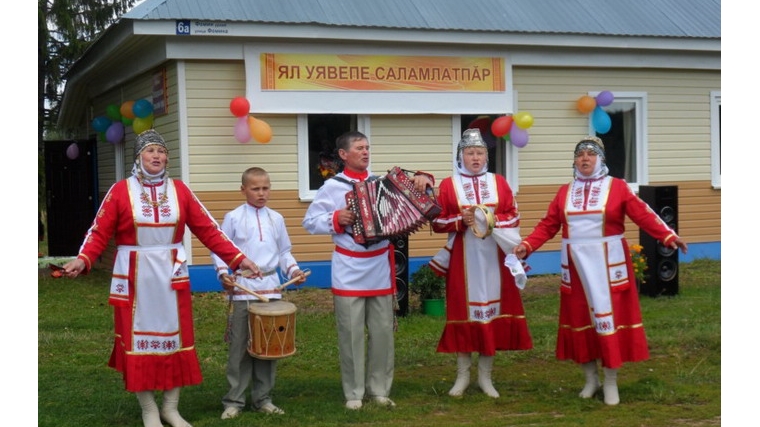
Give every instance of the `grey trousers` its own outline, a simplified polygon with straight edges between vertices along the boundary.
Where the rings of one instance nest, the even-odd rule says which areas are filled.
[[[346,400],[361,400],[365,397],[386,397],[390,395],[394,372],[394,340],[392,295],[372,297],[354,297],[334,296],[334,306],[339,344],[340,365],[343,391]]]
[[[231,326],[229,332],[229,346],[226,373],[229,386],[229,390],[222,400],[225,408],[232,406],[244,409],[246,400],[245,392],[252,381],[251,392],[251,403],[254,410],[272,401],[270,394],[275,384],[276,368],[276,360],[264,360],[255,358],[249,355],[248,351],[249,331],[249,323],[248,304],[266,304],[257,302],[241,301],[232,301]]]

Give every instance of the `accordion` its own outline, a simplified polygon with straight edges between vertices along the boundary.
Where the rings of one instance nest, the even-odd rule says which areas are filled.
[[[348,191],[345,196],[348,208],[355,214],[356,218],[353,228],[353,238],[356,243],[366,245],[389,238],[404,236],[417,231],[427,222],[437,217],[441,213],[441,208],[434,199],[427,194],[418,192],[414,187],[413,182],[401,168],[393,167],[386,176],[375,179],[352,183],[354,188]]]

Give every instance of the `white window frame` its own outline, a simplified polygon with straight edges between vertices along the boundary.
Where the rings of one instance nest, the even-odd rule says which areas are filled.
[[[647,185],[649,181],[648,174],[649,167],[648,158],[648,135],[647,131],[648,127],[647,120],[648,115],[647,110],[648,101],[646,92],[613,92],[614,98],[614,102],[622,102],[633,103],[635,107],[636,135],[636,182],[627,182],[630,188],[637,193],[640,185]],[[592,114],[589,114],[589,135],[595,135],[595,131],[592,121]],[[595,98],[600,92],[588,92],[588,95]]]
[[[308,114],[299,114],[297,118],[298,174],[298,184],[299,200],[303,202],[309,202],[313,201],[318,190],[310,190],[310,184],[309,145]],[[365,134],[371,141],[370,128],[370,115],[357,115],[357,130]],[[370,161],[370,171],[371,169],[371,159]]]
[[[711,157],[711,184],[714,189],[721,189],[721,116],[720,112],[721,102],[721,91],[710,91],[710,113]]]

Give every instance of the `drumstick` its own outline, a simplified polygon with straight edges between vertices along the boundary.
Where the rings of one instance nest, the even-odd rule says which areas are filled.
[[[300,280],[300,276],[290,280],[282,284],[276,288],[274,289],[278,291],[279,291],[283,289],[289,285],[296,282],[296,281]],[[304,272],[304,277],[308,277],[311,273],[311,271],[307,269]]]
[[[235,282],[232,282],[232,285],[243,291],[252,295],[258,298],[262,301],[265,302],[269,302],[269,298],[263,295],[257,293],[248,289],[241,285]]]
[[[266,297],[253,291],[248,289],[234,281],[229,279],[229,276],[225,276],[223,280],[224,280],[224,282],[237,288],[258,298],[262,301],[265,302],[269,302],[269,299]]]

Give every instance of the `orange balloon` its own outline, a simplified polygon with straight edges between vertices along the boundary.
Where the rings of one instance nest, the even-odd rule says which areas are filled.
[[[578,111],[582,113],[587,114],[593,111],[596,106],[596,101],[592,96],[584,95],[578,99],[577,103],[577,107]]]
[[[272,131],[270,126],[264,121],[259,119],[255,119],[253,116],[249,116],[248,119],[249,127],[251,136],[259,143],[267,143],[271,141],[272,135]]]
[[[127,101],[122,104],[120,108],[120,112],[121,116],[126,118],[129,119],[135,119],[135,116],[133,112],[133,106],[135,102],[136,101]]]

